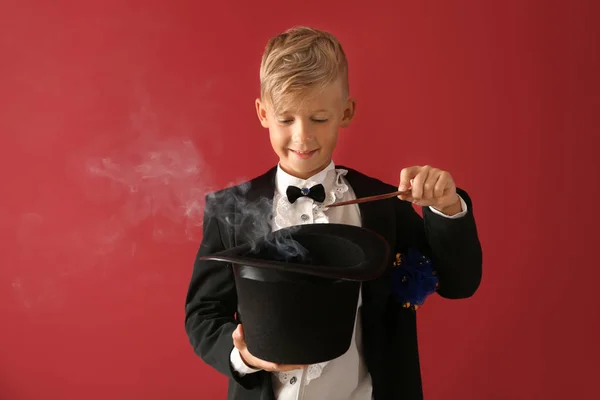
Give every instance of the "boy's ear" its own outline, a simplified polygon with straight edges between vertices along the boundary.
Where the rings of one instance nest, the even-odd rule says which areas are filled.
[[[269,126],[269,122],[267,116],[267,111],[260,99],[261,98],[257,98],[255,102],[256,109],[257,115],[261,123],[261,124],[264,128],[268,128]]]
[[[356,107],[356,103],[355,99],[351,98],[348,98],[343,113],[343,115],[340,126],[343,127],[347,127],[350,123],[354,116]]]

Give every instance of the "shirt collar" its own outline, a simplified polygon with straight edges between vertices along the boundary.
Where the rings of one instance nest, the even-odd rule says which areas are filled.
[[[278,164],[276,175],[276,188],[279,193],[280,194],[285,196],[288,186],[292,185],[301,188],[309,188],[317,184],[323,184],[326,191],[331,189],[335,180],[335,173],[331,173],[335,171],[335,165],[332,160],[329,165],[323,170],[306,180],[295,177],[282,170],[280,164]]]

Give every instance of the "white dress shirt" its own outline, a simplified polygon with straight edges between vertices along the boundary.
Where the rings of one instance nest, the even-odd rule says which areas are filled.
[[[288,174],[278,167],[276,175],[276,185],[273,204],[274,211],[272,227],[274,231],[290,226],[312,223],[338,223],[361,226],[360,211],[358,205],[331,208],[326,211],[322,210],[331,203],[355,199],[356,197],[345,177],[347,171],[338,168],[331,162],[327,168],[307,180],[300,179]],[[359,295],[355,326],[350,347],[346,353],[336,359],[323,363],[310,365],[307,369],[273,373],[272,382],[276,400],[369,400],[373,397],[371,379],[362,356],[361,319],[362,297]],[[309,188],[317,184],[323,184],[327,196],[323,203],[317,203],[308,197],[300,197],[291,205],[287,199],[286,190],[289,185],[305,188]],[[238,350],[234,348],[231,353],[230,360],[234,369],[241,375],[257,372],[258,370],[248,367],[242,360]],[[451,218],[459,218],[466,213],[466,204],[461,198],[462,212],[451,217],[431,208],[434,213]]]

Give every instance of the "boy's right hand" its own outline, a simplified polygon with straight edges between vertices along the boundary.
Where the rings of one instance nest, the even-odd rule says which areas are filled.
[[[245,340],[243,329],[240,323],[232,335],[234,345],[238,350],[243,361],[251,368],[260,369],[271,372],[282,372],[306,368],[308,365],[300,365],[278,364],[262,360],[254,356],[248,351]]]

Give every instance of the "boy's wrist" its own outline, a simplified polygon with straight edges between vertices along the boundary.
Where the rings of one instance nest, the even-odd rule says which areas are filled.
[[[240,353],[238,349],[234,347],[230,355],[230,361],[234,370],[242,376],[248,374],[255,373],[261,370],[247,364],[247,363],[243,358]]]
[[[463,211],[462,208],[462,203],[458,194],[456,194],[455,197],[455,202],[449,206],[443,207],[437,208],[439,207],[433,207],[433,208],[442,213],[449,216],[453,216]]]

